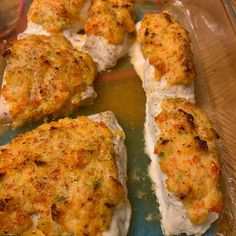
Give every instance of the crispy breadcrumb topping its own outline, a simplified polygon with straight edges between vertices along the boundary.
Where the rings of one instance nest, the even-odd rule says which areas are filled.
[[[37,35],[32,35],[26,38],[15,41],[12,46],[5,55],[8,60],[8,64],[6,68],[4,78],[6,82],[2,90],[2,95],[8,104],[11,117],[13,121],[13,127],[17,127],[30,122],[40,120],[45,117],[49,116],[56,117],[62,114],[68,114],[78,107],[81,101],[81,93],[85,90],[87,86],[92,85],[95,75],[95,66],[91,57],[87,54],[73,49],[69,41],[63,35],[56,34],[51,36]]]
[[[141,46],[144,57],[149,60],[150,64],[155,67],[155,77],[158,81],[163,75],[169,85],[180,84],[190,84],[195,78],[195,72],[192,60],[192,52],[191,52],[189,35],[187,31],[167,12],[158,13],[150,13],[145,15],[141,23],[141,27],[138,31],[137,35],[137,39]]]
[[[34,0],[30,7],[28,15],[28,20],[38,24],[41,24],[43,28],[47,31],[51,33],[57,33],[64,29],[69,27],[74,23],[81,20],[83,17],[80,12],[82,7],[86,0]]]
[[[161,169],[167,177],[166,183],[167,189],[181,200],[186,208],[188,216],[192,223],[197,224],[203,223],[207,218],[210,212],[220,212],[222,207],[222,196],[219,187],[219,181],[220,169],[216,145],[216,141],[217,135],[207,117],[198,107],[184,99],[167,99],[162,102],[162,112],[156,118],[156,122],[160,130],[160,135],[156,145],[155,152],[158,156]]]
[[[36,229],[48,236],[61,235],[100,235],[109,228],[113,213],[118,205],[124,200],[125,194],[120,182],[119,182],[111,131],[101,122],[94,122],[86,117],[79,117],[75,120],[67,118],[58,121],[45,124],[40,126],[36,129],[20,135],[14,139],[7,145],[0,148],[0,235],[12,235],[20,234],[33,226],[33,220],[37,219],[35,225]]]
[[[89,12],[89,16],[88,20],[85,25],[85,31],[87,35],[101,36],[108,40],[108,43],[115,44],[121,44],[124,38],[127,33],[131,33],[135,31],[135,25],[133,17],[134,10],[133,1],[131,0],[106,0],[108,1],[100,0],[93,0]]]

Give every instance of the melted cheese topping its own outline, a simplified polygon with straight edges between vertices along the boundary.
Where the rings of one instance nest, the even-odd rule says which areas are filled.
[[[190,47],[190,41],[188,33],[168,12],[164,12],[157,14],[151,13],[145,15],[141,23],[141,27],[137,33],[137,39],[141,46],[142,51],[145,58],[149,60],[149,63],[155,67],[155,77],[158,81],[163,75],[169,85],[180,84],[189,84],[193,81],[195,77],[195,73],[194,68],[192,62],[192,53]]]
[[[90,35],[101,36],[105,38],[110,44],[121,44],[123,40],[126,33],[130,33],[134,32],[135,28],[135,24],[133,18],[133,0],[110,0],[106,1],[100,0],[94,0],[90,8],[89,12],[89,16],[88,20],[85,25],[85,31],[88,36]]]
[[[3,85],[2,92],[3,97],[9,105],[9,112],[13,121],[13,127],[17,127],[29,122],[36,121],[48,116],[56,117],[62,114],[67,114],[74,110],[81,103],[81,96],[88,86],[92,85],[95,75],[95,66],[90,56],[84,53],[73,49],[69,41],[63,35],[57,34],[52,36],[32,35],[15,42],[6,55],[8,62],[4,75],[5,84]]]
[[[220,169],[218,160],[215,139],[216,141],[216,134],[212,127],[210,122],[205,114],[201,110],[191,103],[184,99],[167,99],[162,102],[162,112],[156,118],[156,122],[161,131],[154,152],[158,155],[161,169],[167,176],[166,184],[168,190],[181,200],[186,208],[188,216],[192,223],[197,224],[203,223],[208,217],[210,212],[220,212],[222,205],[222,196],[219,187],[219,179]]]
[[[0,186],[2,190],[0,194],[1,211],[0,212],[0,234],[14,234],[21,233],[31,227],[35,224],[35,227],[46,235],[76,234],[79,235],[100,235],[109,228],[113,214],[116,208],[125,198],[125,193],[121,184],[114,156],[114,150],[112,137],[112,133],[103,122],[94,122],[85,117],[79,117],[73,120],[66,118],[57,122],[42,125],[33,131],[23,134],[12,140],[10,144],[1,148],[0,153]]]
[[[79,21],[83,19],[83,17],[81,14],[81,10],[86,0],[65,0],[67,1],[61,0],[34,0],[29,10],[28,16],[28,20],[41,25],[47,31],[53,33],[57,33],[66,28],[71,27],[74,23]]]

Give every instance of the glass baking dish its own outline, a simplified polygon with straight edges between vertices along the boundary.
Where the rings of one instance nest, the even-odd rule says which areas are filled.
[[[222,0],[222,4],[223,3],[228,14],[233,28],[234,28],[234,29],[236,33],[236,0]]]
[[[235,19],[231,10],[233,5],[229,5],[229,0],[200,0],[196,1],[186,0],[174,0],[170,1],[137,1],[135,8],[137,20],[141,19],[144,13],[168,10],[179,20],[190,33],[192,41],[192,47],[197,75],[195,89],[197,104],[209,114],[216,130],[220,136],[219,149],[222,168],[222,189],[224,196],[224,209],[220,218],[205,235],[236,235],[236,138],[234,137],[236,129],[236,37],[234,29]],[[95,88],[98,94],[98,98],[93,105],[79,110],[73,116],[90,114],[108,110],[113,111],[124,129],[126,134],[126,140],[128,155],[128,189],[133,211],[129,235],[135,236],[152,235],[162,235],[160,224],[160,218],[155,197],[151,189],[151,184],[146,171],[150,161],[144,153],[143,127],[145,115],[145,95],[143,91],[141,82],[129,62],[129,57],[120,60],[115,68],[98,76],[95,83]],[[0,125],[0,145],[4,144],[21,132],[29,130],[39,124],[35,124],[15,130],[10,130],[4,125]],[[17,33],[22,32],[26,24],[26,17],[24,16],[19,22]],[[5,62],[1,57],[0,64],[0,73],[2,78]],[[27,11],[30,1],[24,1],[25,15]],[[9,35],[7,39],[14,38],[17,34]],[[0,48],[6,48],[7,42],[4,46]],[[3,45],[3,40],[0,45]]]

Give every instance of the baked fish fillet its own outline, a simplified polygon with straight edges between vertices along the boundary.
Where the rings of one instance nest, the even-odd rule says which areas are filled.
[[[132,0],[116,0],[118,1],[110,0],[106,1],[98,0],[94,0],[89,10],[89,16],[86,22],[85,27],[85,35],[75,35],[70,39],[73,45],[86,52],[89,53],[97,64],[99,71],[103,71],[112,67],[116,64],[117,60],[123,56],[127,53],[129,48],[133,42],[133,34],[135,30],[134,15],[134,8]]]
[[[5,54],[7,61],[7,65],[4,73],[0,101],[0,118],[12,122],[13,128],[49,117],[53,118],[71,113],[81,105],[85,105],[91,103],[96,96],[93,87],[93,82],[96,72],[95,65],[91,57],[86,53],[73,49],[71,44],[62,34],[55,34],[50,36],[40,35],[34,35],[15,41],[12,46]]]
[[[160,97],[184,97],[194,101],[194,86],[193,82],[195,78],[195,71],[192,62],[192,55],[190,47],[190,40],[187,31],[167,12],[155,13],[146,14],[142,20],[136,24],[137,36],[137,41],[134,43],[129,52],[130,58],[135,70],[143,82],[143,87],[147,94],[151,93],[155,93]]]
[[[203,235],[211,225],[219,216],[222,206],[222,198],[219,186],[219,180],[220,170],[215,142],[216,138],[216,134],[212,128],[212,126],[207,117],[201,110],[192,103],[184,99],[179,98],[162,100],[154,96],[147,97],[146,110],[145,137],[146,151],[151,160],[149,168],[149,175],[153,183],[153,188],[158,200],[161,217],[162,228],[165,235],[177,235],[183,233],[190,235]]]
[[[28,25],[26,31],[23,33],[30,34],[44,34],[65,32],[68,33],[76,33],[82,29],[83,29],[85,23],[88,17],[88,11],[91,4],[91,0],[33,0],[28,13]]]
[[[131,210],[127,196],[126,179],[126,149],[124,143],[125,136],[111,111],[98,114],[86,117],[78,117],[74,119],[65,118],[58,121],[44,124],[33,130],[20,135],[8,144],[0,148],[0,171],[1,175],[0,184],[1,188],[0,199],[1,204],[0,219],[0,235],[11,235],[20,234],[25,236],[34,235],[107,235],[127,235],[130,220]]]

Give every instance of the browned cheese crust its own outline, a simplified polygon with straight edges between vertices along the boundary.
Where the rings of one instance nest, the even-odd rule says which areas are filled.
[[[109,43],[114,44],[121,44],[124,38],[125,34],[135,32],[135,24],[133,19],[133,15],[134,9],[132,0],[106,0],[108,1],[100,0],[93,0],[89,12],[89,16],[88,20],[85,25],[85,31],[87,35],[101,36],[108,40]]]
[[[53,33],[57,33],[66,28],[70,27],[71,25],[77,21],[81,20],[83,16],[81,16],[80,11],[83,5],[86,0],[65,0],[67,1],[61,0],[34,0],[29,10],[28,16],[28,20],[38,24],[41,24],[44,29],[49,32]]]
[[[33,226],[32,216],[37,214],[38,220],[38,229],[48,236],[69,235],[100,235],[109,228],[114,210],[124,199],[125,194],[118,177],[111,132],[104,123],[93,122],[86,117],[79,117],[73,120],[68,118],[54,122],[42,125],[33,131],[22,134],[11,141],[11,143],[0,148],[0,235],[6,235],[19,234]]]
[[[219,187],[219,180],[220,170],[216,146],[216,141],[217,135],[213,129],[209,120],[205,114],[196,106],[186,100],[177,98],[164,100],[161,105],[162,111],[156,118],[156,122],[160,130],[160,135],[156,145],[155,152],[159,158],[161,170],[165,173],[168,178],[166,182],[168,190],[181,199],[187,211],[187,215],[193,224],[202,224],[207,218],[210,212],[220,212],[222,205],[222,196]]]
[[[194,67],[192,61],[192,52],[191,52],[189,35],[187,31],[167,12],[163,12],[158,14],[152,13],[145,15],[141,23],[141,27],[138,31],[137,37],[138,41],[141,45],[142,51],[145,59],[148,59],[150,64],[155,67],[155,77],[158,81],[163,75],[169,85],[180,84],[190,84],[195,78],[195,72]]]
[[[13,122],[13,127],[17,127],[30,122],[39,120],[47,116],[57,117],[60,114],[70,113],[73,109],[79,105],[81,101],[80,96],[82,91],[88,86],[92,84],[95,76],[95,66],[90,56],[84,53],[73,49],[69,41],[63,35],[57,34],[52,36],[32,35],[28,37],[14,42],[13,46],[9,49],[5,55],[8,60],[8,64],[6,68],[4,78],[6,82],[2,90],[2,95],[8,103],[10,112]]]

